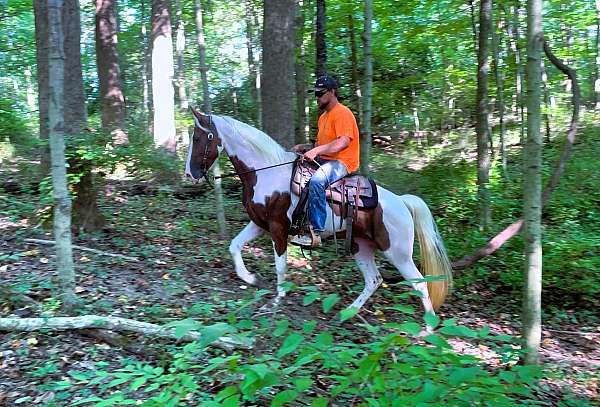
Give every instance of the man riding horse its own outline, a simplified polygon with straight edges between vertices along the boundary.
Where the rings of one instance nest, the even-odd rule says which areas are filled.
[[[293,147],[293,151],[303,153],[304,158],[317,162],[320,166],[309,181],[308,212],[311,229],[311,234],[295,236],[291,241],[292,244],[307,247],[318,247],[321,243],[321,235],[325,229],[326,213],[326,200],[325,191],[328,185],[359,169],[360,148],[359,141],[359,133],[356,120],[351,110],[338,101],[338,82],[329,75],[323,75],[316,80],[314,92],[320,110],[325,112],[318,118],[318,132],[315,144],[299,144]]]

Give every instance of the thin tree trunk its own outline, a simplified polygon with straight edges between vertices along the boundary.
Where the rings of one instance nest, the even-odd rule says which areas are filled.
[[[209,93],[207,73],[208,69],[206,61],[206,45],[204,33],[203,18],[203,12],[201,0],[195,0],[196,14],[196,18],[197,38],[199,54],[199,68],[201,75],[203,94],[203,102],[205,113],[212,114],[212,106]],[[228,237],[227,223],[225,215],[224,202],[221,179],[221,168],[217,159],[213,166],[213,172],[215,179],[215,195],[217,220],[220,236],[224,239]]]
[[[161,147],[170,154],[175,154],[176,146],[176,138],[173,79],[174,71],[172,37],[170,12],[167,0],[153,0],[152,5],[152,90],[154,113],[154,139],[155,145]]]
[[[520,141],[521,145],[525,145],[525,126],[524,101],[523,93],[524,83],[524,73],[522,61],[523,61],[520,44],[519,46],[520,38],[520,21],[519,17],[520,13],[520,4],[519,0],[516,0],[516,5],[513,9],[513,19],[512,24],[507,24],[508,35],[511,40],[511,49],[515,56],[516,74],[516,99],[517,115],[519,116],[520,130]]]
[[[252,100],[256,109],[256,116],[253,118],[260,128],[261,115],[260,110],[260,83],[258,77],[258,62],[255,57],[254,51],[255,43],[254,33],[255,27],[253,24],[253,0],[246,0],[245,5],[246,42],[248,55],[249,78],[250,88]]]
[[[507,161],[507,155],[505,143],[505,135],[506,131],[505,118],[504,85],[503,62],[501,52],[500,36],[502,32],[503,21],[499,14],[497,21],[498,27],[492,31],[492,39],[494,58],[494,73],[496,84],[497,93],[496,102],[496,107],[498,112],[500,128],[499,142],[503,173],[506,179],[508,178]]]
[[[148,132],[151,133],[152,129],[150,116],[150,112],[152,108],[150,104],[150,90],[148,78],[148,72],[151,65],[149,56],[150,54],[148,43],[145,15],[146,6],[144,0],[141,0],[141,25],[140,38],[143,50],[142,67],[142,103],[143,101],[142,112],[143,118],[147,126]]]
[[[263,77],[270,79],[262,84],[263,118],[263,130],[274,138],[285,148],[291,147],[295,142],[294,132],[295,128],[294,123],[295,88],[294,77],[294,19],[296,14],[295,10],[296,4],[295,0],[264,0],[263,38]]]
[[[186,43],[185,34],[185,24],[183,18],[181,6],[179,0],[175,0],[177,23],[176,46],[177,72],[177,81],[176,81],[178,92],[179,106],[181,111],[187,111],[189,106],[188,102],[186,82],[185,74],[184,53]],[[184,128],[182,132],[186,132]]]
[[[363,118],[363,109],[362,102],[360,81],[358,56],[355,29],[354,18],[352,14],[348,14],[350,39],[352,73],[353,103],[356,112],[358,112],[358,121],[362,128]]]
[[[317,78],[327,73],[327,60],[326,37],[326,0],[317,0],[316,3],[317,8],[316,15],[316,74]]]
[[[47,142],[49,139],[48,106],[49,102],[48,71],[48,39],[49,35],[48,28],[48,17],[47,0],[35,0],[34,5],[35,23],[36,57],[38,93],[39,117],[39,135],[41,140]],[[49,174],[51,170],[51,162],[49,145],[45,142],[40,148],[40,175],[43,177]]]
[[[372,85],[373,79],[372,52],[371,48],[372,36],[373,4],[372,0],[365,0],[364,7],[364,15],[365,17],[363,37],[365,71],[364,94],[364,115],[362,124],[363,130],[361,135],[360,156],[360,171],[365,175],[369,175],[369,164],[371,152],[371,144],[372,132],[371,128],[372,110]]]
[[[71,203],[67,181],[64,138],[65,134],[64,98],[65,94],[64,77],[66,63],[65,58],[63,16],[63,0],[48,0],[47,6],[48,38],[48,69],[49,101],[48,105],[49,131],[54,208],[54,234],[56,245],[56,266],[58,274],[61,292],[60,296],[65,311],[72,311],[77,302],[74,290],[75,286],[75,278],[71,242]]]
[[[304,29],[305,21],[304,0],[298,0],[295,24],[296,26],[296,33],[295,37],[297,54],[295,60],[296,84],[296,128],[295,135],[296,135],[295,144],[301,144],[308,143],[308,132],[307,95],[305,59],[306,55],[304,43]]]
[[[96,0],[95,28],[96,50],[96,57],[100,89],[100,96],[102,104],[101,115],[102,127],[105,133],[111,135],[114,145],[128,144],[128,137],[124,129],[125,101],[121,86],[121,78],[117,45],[118,20],[117,13],[117,0]]]
[[[550,142],[551,133],[550,124],[550,96],[548,82],[547,73],[544,62],[542,59],[541,64],[541,77],[543,89],[543,93],[544,109],[543,117],[545,128],[545,141]]]
[[[600,0],[595,0],[596,16],[596,55],[595,59],[596,65],[596,78],[594,86],[595,98],[595,108],[596,112],[600,112]]]
[[[474,1],[473,0],[469,0],[469,4],[471,21],[471,26],[473,38],[473,42],[475,53],[477,53],[478,45],[478,39],[476,22],[475,11]]]
[[[490,137],[489,126],[488,89],[489,57],[488,59],[489,47],[489,37],[491,29],[491,10],[492,0],[480,0],[480,7],[479,34],[478,58],[477,91],[477,121],[476,125],[477,139],[477,176],[479,211],[479,225],[481,230],[487,230],[491,220],[490,198],[488,188],[490,164],[490,150],[489,141]]]
[[[542,154],[542,139],[540,131],[541,59],[543,42],[542,21],[542,0],[528,0],[528,43],[527,52],[528,58],[527,69],[527,143],[525,152],[524,191],[524,236],[526,261],[525,266],[525,279],[523,309],[522,313],[523,325],[523,336],[526,348],[525,363],[530,364],[539,364],[539,348],[541,340],[541,305],[542,283],[542,238],[541,223],[542,201]]]

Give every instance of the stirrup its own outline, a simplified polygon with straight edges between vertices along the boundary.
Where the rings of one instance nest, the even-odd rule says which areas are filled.
[[[310,234],[298,235],[292,238],[290,242],[291,244],[306,248],[317,248],[321,246],[321,239],[320,235],[315,233],[312,228],[308,230]]]

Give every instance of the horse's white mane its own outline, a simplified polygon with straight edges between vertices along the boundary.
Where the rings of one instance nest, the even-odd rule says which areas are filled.
[[[222,119],[231,130],[222,128],[221,124],[219,120],[214,120],[220,135],[227,134],[231,138],[237,138],[231,141],[235,143],[243,143],[248,148],[255,152],[265,160],[265,163],[276,164],[295,159],[295,154],[287,151],[273,139],[265,133],[249,125],[228,116],[221,116],[213,115],[213,119]]]

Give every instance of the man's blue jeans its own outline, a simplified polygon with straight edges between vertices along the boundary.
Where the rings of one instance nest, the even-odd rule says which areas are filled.
[[[309,183],[308,211],[310,222],[315,232],[320,232],[325,230],[325,223],[327,218],[326,207],[326,200],[325,191],[327,186],[348,174],[347,168],[342,162],[335,160],[323,160],[318,158],[316,161],[322,166],[314,173]]]

